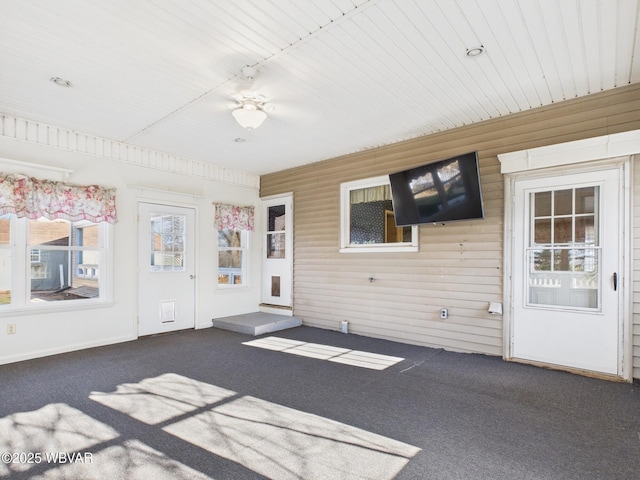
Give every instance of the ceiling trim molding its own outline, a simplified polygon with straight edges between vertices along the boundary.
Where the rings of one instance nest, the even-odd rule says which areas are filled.
[[[0,136],[20,141],[108,159],[144,167],[195,177],[203,178],[211,181],[231,184],[259,190],[260,180],[259,175],[210,164],[166,153],[111,140],[9,115],[0,114]]]

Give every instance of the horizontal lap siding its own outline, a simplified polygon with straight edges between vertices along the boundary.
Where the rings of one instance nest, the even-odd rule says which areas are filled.
[[[338,330],[340,320],[348,320],[353,333],[451,350],[502,355],[503,316],[490,315],[487,311],[489,301],[503,302],[503,266],[504,186],[497,155],[506,152],[631,130],[640,128],[640,87],[634,85],[460,128],[264,176],[261,180],[261,196],[294,191],[294,311],[307,325]],[[340,183],[389,173],[473,150],[478,150],[486,219],[435,226],[419,226],[419,253],[339,253],[340,224],[339,203]],[[449,319],[439,319],[440,308],[449,308]],[[636,350],[640,350],[640,322],[636,326]],[[640,369],[640,352],[636,351],[636,366]]]

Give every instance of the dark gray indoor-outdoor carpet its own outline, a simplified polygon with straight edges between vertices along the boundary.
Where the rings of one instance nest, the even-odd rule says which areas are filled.
[[[131,342],[0,366],[0,478],[97,479],[255,479],[259,478],[348,479],[545,479],[572,480],[640,478],[640,385],[605,381],[503,361],[497,357],[449,352],[307,327],[300,327],[257,337],[212,328],[149,337]],[[353,356],[376,354],[404,359],[381,371],[309,356],[333,350]],[[270,335],[300,347],[288,353],[244,344]]]

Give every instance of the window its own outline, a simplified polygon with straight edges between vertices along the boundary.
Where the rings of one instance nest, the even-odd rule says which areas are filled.
[[[397,227],[394,215],[388,176],[379,177],[343,183],[341,187],[341,252],[385,252],[418,251],[418,226],[404,227]]]
[[[151,261],[150,263],[152,272],[172,272],[185,270],[185,249],[186,219],[186,215],[159,215],[151,217]]]
[[[602,255],[602,248],[599,236],[599,209],[600,187],[596,185],[584,187],[542,191],[530,193],[530,238],[527,250],[529,274],[528,305],[547,305],[595,309],[599,308],[599,297],[601,278],[600,266]]]
[[[218,285],[246,285],[246,257],[248,238],[247,231],[225,228],[218,230]]]
[[[282,259],[286,258],[286,234],[285,230],[286,220],[286,209],[285,205],[276,205],[268,207],[267,246],[267,258],[275,258]]]
[[[11,245],[11,215],[2,215],[0,218],[0,306],[11,304],[12,288],[12,267],[13,249]]]
[[[218,285],[222,287],[243,285],[247,285],[247,257],[249,232],[254,230],[254,206],[240,206],[215,203],[214,208],[215,212],[214,219],[214,225],[218,232]]]
[[[38,308],[62,301],[77,301],[82,303],[104,301],[106,297],[104,278],[104,267],[106,263],[106,238],[110,227],[105,223],[97,224],[87,221],[70,222],[65,220],[57,220],[16,218],[14,214],[7,214],[0,217],[0,306],[8,306],[21,308]]]

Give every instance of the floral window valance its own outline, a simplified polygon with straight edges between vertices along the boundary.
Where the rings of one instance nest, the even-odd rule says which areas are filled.
[[[64,219],[70,221],[88,220],[95,223],[101,222],[116,223],[117,219],[116,208],[115,189],[110,189],[95,185],[85,186],[74,186],[48,180],[41,180],[18,174],[8,174],[0,173],[0,214],[12,213],[19,217],[25,217],[31,219],[37,219],[43,217],[49,219]]]
[[[214,225],[216,229],[221,230],[225,229],[238,230],[243,230],[254,231],[254,206],[243,207],[225,204],[215,204],[215,212]]]

